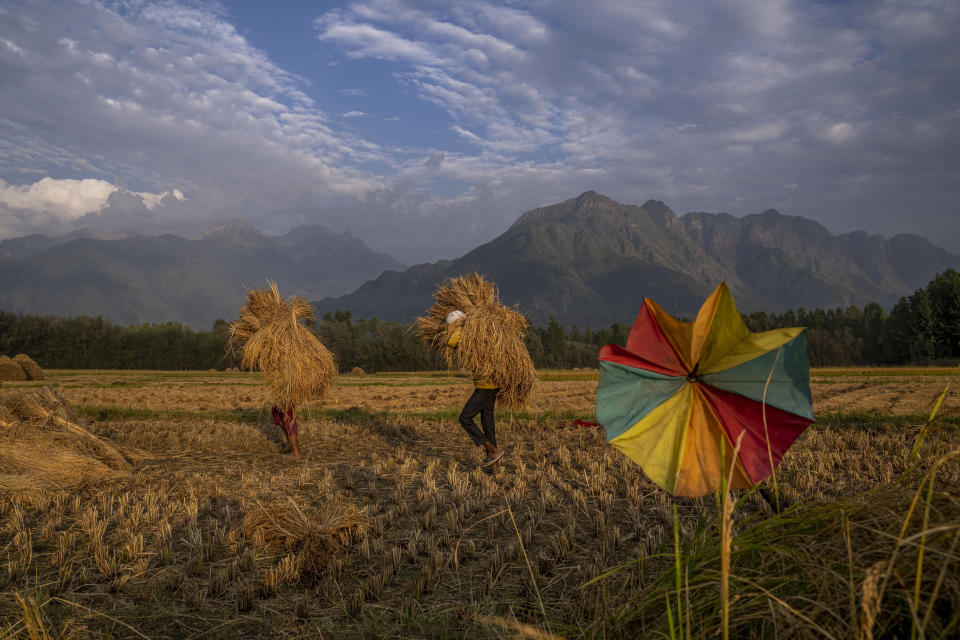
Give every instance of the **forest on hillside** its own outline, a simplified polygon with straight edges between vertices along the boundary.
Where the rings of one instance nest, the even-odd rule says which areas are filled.
[[[752,332],[791,326],[806,326],[811,366],[857,366],[950,363],[960,360],[960,273],[950,268],[935,277],[927,286],[902,299],[887,313],[879,304],[824,310],[792,310],[782,313],[753,312],[742,316]],[[226,320],[218,320],[210,331],[196,331],[176,323],[119,326],[101,318],[41,316],[0,312],[0,355],[29,354],[41,367],[61,369],[128,369],[183,370],[226,369],[238,364],[228,348]],[[433,370],[445,368],[439,354],[427,349],[409,326],[373,318],[353,318],[350,312],[336,311],[308,324],[335,355],[341,372],[358,366],[367,372]],[[621,322],[602,329],[564,327],[552,318],[546,326],[529,327],[525,341],[537,368],[595,367],[599,348],[608,343],[624,344],[630,325]]]

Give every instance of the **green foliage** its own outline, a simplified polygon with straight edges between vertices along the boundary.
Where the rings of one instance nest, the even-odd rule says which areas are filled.
[[[960,357],[960,273],[951,269],[940,274],[924,289],[919,290],[912,295],[901,299],[892,309],[887,325],[890,341],[889,355],[898,362],[926,362]]]
[[[743,316],[752,331],[805,325],[811,366],[856,366],[890,364],[921,364],[960,359],[960,273],[951,269],[939,274],[927,287],[901,299],[888,315],[880,305],[807,311],[802,308],[781,313],[754,312]],[[117,326],[99,317],[64,318],[0,313],[0,354],[28,353],[41,367],[70,369],[81,368],[176,370],[236,367],[233,357],[227,353],[226,320],[216,320],[211,331],[197,332],[176,323]],[[439,370],[445,367],[439,354],[425,347],[418,335],[407,326],[374,318],[354,319],[349,311],[336,311],[309,325],[335,356],[341,373],[360,366],[365,372]],[[598,350],[605,344],[625,344],[630,325],[618,323],[597,331],[575,325],[568,330],[551,317],[545,327],[529,327],[525,342],[537,369],[596,367]]]
[[[0,312],[0,354],[27,353],[43,368],[74,369],[79,368],[177,370],[220,369],[233,365],[232,360],[225,355],[225,330],[215,325],[213,332],[198,332],[177,323],[145,324],[122,327],[100,317],[61,318],[53,316],[22,315]]]
[[[878,304],[873,303],[862,309],[855,307],[808,311],[802,309],[776,314],[758,312],[743,315],[747,324],[754,332],[789,326],[804,326],[808,328],[808,347],[812,366],[902,364],[923,364],[960,358],[960,273],[949,268],[934,278],[927,287],[901,299],[888,315]]]

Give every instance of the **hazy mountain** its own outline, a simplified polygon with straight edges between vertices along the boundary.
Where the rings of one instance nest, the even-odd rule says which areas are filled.
[[[319,312],[348,308],[356,315],[408,321],[429,306],[433,290],[442,279],[476,269],[498,283],[503,303],[515,304],[538,325],[553,316],[566,325],[606,326],[616,321],[631,323],[644,296],[651,297],[674,315],[692,317],[708,293],[721,281],[727,281],[741,310],[781,311],[790,308],[828,308],[879,302],[887,306],[925,284],[940,270],[960,267],[960,258],[915,235],[902,235],[889,239],[860,232],[835,236],[815,221],[771,211],[739,218],[723,213],[688,213],[680,218],[663,202],[651,200],[641,206],[623,205],[593,191],[564,202],[526,212],[502,235],[455,260],[413,266],[404,272],[388,271],[348,295],[316,302]]]
[[[74,240],[83,238],[92,239],[109,240],[122,239],[134,235],[129,233],[105,233],[86,227],[61,236],[48,236],[40,234],[33,234],[26,236],[8,239],[0,240],[0,259],[20,260]]]
[[[388,268],[403,268],[393,257],[373,251],[348,233],[337,234],[318,226],[302,226],[279,238],[268,237],[241,221],[233,221],[209,229],[192,240],[168,234],[155,237],[105,237],[88,229],[78,237],[29,236],[0,242],[0,263],[0,310],[39,314],[101,316],[122,324],[149,322],[178,321],[199,328],[209,328],[217,318],[231,319],[237,315],[246,288],[263,286],[269,278],[277,281],[283,294],[297,293],[311,299],[348,292]]]

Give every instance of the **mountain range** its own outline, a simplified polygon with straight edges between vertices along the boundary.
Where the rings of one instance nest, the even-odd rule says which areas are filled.
[[[565,325],[601,327],[617,322],[631,323],[644,296],[654,299],[671,314],[692,319],[706,295],[721,281],[727,281],[741,311],[829,308],[878,302],[887,307],[921,287],[945,268],[960,268],[960,256],[945,251],[920,236],[905,233],[888,239],[860,231],[835,236],[817,222],[771,210],[740,218],[724,213],[691,212],[679,217],[664,203],[653,199],[640,206],[622,204],[590,190],[571,200],[525,212],[504,234],[457,259],[413,266],[403,272],[388,271],[348,295],[323,299],[314,304],[320,312],[349,309],[354,315],[408,322],[430,305],[432,293],[442,279],[475,270],[499,284],[502,302],[516,306],[536,324],[543,324],[552,316]]]
[[[280,237],[268,237],[239,219],[216,226],[193,238],[165,235],[149,237],[128,233],[105,234],[88,228],[63,236],[35,235],[0,241],[0,310],[66,316],[100,316],[121,324],[176,321],[205,330],[218,318],[234,319],[247,289],[276,279],[282,292],[307,296],[320,311],[349,310],[355,315],[408,322],[430,305],[433,290],[442,279],[475,270],[499,284],[502,302],[516,306],[538,325],[554,317],[563,324],[598,327],[632,321],[645,295],[678,317],[692,318],[704,298],[720,281],[727,281],[742,311],[829,308],[878,302],[887,307],[921,287],[946,268],[960,268],[960,258],[916,235],[904,234],[890,238],[859,232],[835,235],[815,221],[770,210],[740,218],[728,214],[695,212],[679,216],[662,202],[653,199],[639,206],[622,204],[590,190],[571,200],[525,212],[505,233],[458,258],[405,268],[389,255],[375,252],[349,233],[337,234],[317,225],[299,227]]]
[[[193,239],[168,234],[152,237],[121,233],[105,234],[88,229],[57,237],[34,235],[0,241],[0,310],[15,312],[72,316],[81,315],[100,316],[120,324],[174,321],[207,330],[217,318],[235,319],[247,288],[264,286],[268,280],[276,280],[282,292],[303,295],[309,299],[345,293],[387,269],[399,269],[404,267],[389,255],[375,252],[349,233],[337,234],[317,225],[299,227],[280,237],[268,237],[242,221],[236,220],[211,228]]]

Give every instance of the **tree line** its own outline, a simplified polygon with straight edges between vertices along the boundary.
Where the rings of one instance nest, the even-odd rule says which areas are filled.
[[[743,316],[752,331],[805,325],[811,366],[953,363],[960,358],[960,273],[951,269],[936,276],[926,287],[900,300],[888,314],[879,304],[822,310],[792,310],[781,313],[755,312]],[[101,318],[41,316],[0,312],[0,354],[27,353],[44,368],[84,369],[222,370],[238,365],[228,347],[227,322],[219,319],[210,331],[196,331],[177,323],[119,326]],[[358,367],[368,372],[435,370],[445,368],[439,353],[426,348],[410,326],[374,318],[354,319],[349,311],[336,311],[308,324],[335,356],[342,372]],[[595,367],[599,348],[608,343],[625,344],[629,325],[620,322],[599,330],[574,326],[568,329],[552,318],[545,326],[530,326],[524,339],[537,368]]]

